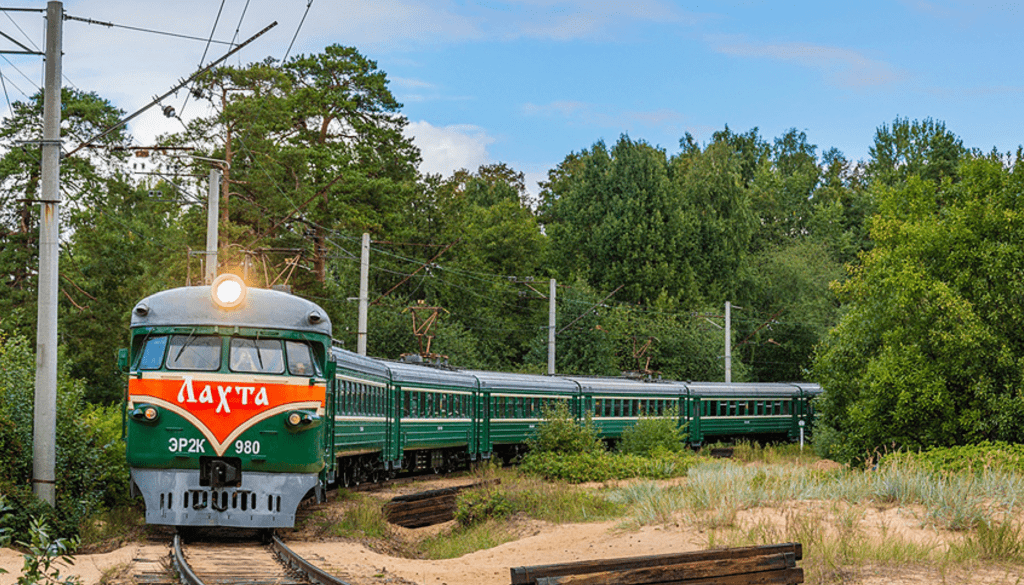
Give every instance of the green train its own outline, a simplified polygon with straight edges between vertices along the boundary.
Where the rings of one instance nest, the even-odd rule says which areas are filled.
[[[545,407],[563,401],[577,417],[591,416],[601,436],[612,442],[641,417],[675,413],[694,447],[716,438],[747,436],[794,440],[813,423],[813,399],[822,389],[813,383],[735,384],[533,375],[451,369],[373,359],[333,346],[328,315],[316,304],[282,291],[248,288],[238,277],[223,275],[212,286],[180,288],[159,292],[139,302],[131,313],[131,347],[121,351],[118,362],[129,377],[125,403],[125,434],[133,493],[143,495],[148,523],[179,526],[292,527],[299,502],[311,497],[322,499],[328,485],[351,485],[420,470],[447,471],[496,456],[510,461],[538,427]]]

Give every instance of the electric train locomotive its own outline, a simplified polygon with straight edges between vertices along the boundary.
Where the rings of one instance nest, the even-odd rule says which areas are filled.
[[[423,470],[448,471],[480,459],[512,459],[541,422],[544,407],[563,401],[577,417],[591,416],[602,437],[612,442],[641,417],[676,412],[693,446],[712,438],[743,435],[794,439],[813,422],[813,397],[822,392],[815,384],[725,384],[517,374],[449,369],[369,358],[332,345],[330,320],[322,307],[286,292],[246,287],[238,276],[222,275],[212,285],[171,289],[146,297],[134,307],[131,317],[131,347],[120,352],[119,363],[128,374],[124,431],[133,492],[144,496],[147,523],[180,526],[224,526],[268,529],[293,526],[299,502],[311,497],[322,499],[328,485],[346,485],[389,478],[401,472]]]

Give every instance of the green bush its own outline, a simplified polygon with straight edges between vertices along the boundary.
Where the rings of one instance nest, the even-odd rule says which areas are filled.
[[[980,473],[987,470],[1024,473],[1024,445],[1001,442],[992,442],[984,441],[978,444],[961,446],[932,448],[919,452],[898,452],[885,455],[879,463],[883,466],[911,462],[915,462],[930,470],[945,473],[956,473],[969,472]]]
[[[599,439],[597,430],[589,416],[582,421],[575,420],[567,403],[559,401],[552,406],[544,408],[543,413],[544,420],[540,423],[534,436],[528,439],[527,444],[531,452],[544,453],[595,453],[604,451],[603,442]]]
[[[524,458],[520,466],[521,471],[551,480],[562,480],[572,483],[599,482],[614,479],[644,478],[651,479],[662,479],[685,475],[695,458],[685,452],[674,453],[662,451],[650,457],[644,457],[628,454],[612,454],[604,452],[591,452],[575,454],[531,451]]]
[[[455,520],[462,526],[469,526],[490,519],[501,519],[509,517],[516,512],[516,507],[506,491],[499,489],[483,489],[466,491],[459,495],[454,516]]]
[[[642,456],[649,456],[656,452],[680,452],[684,450],[685,436],[684,432],[685,426],[678,425],[678,411],[675,407],[665,411],[664,416],[655,417],[641,416],[637,423],[623,431],[619,450],[624,453]]]
[[[19,540],[31,538],[32,518],[51,526],[55,538],[74,538],[78,534],[80,523],[103,507],[127,503],[130,499],[127,488],[129,479],[123,444],[120,440],[121,417],[119,406],[99,407],[88,405],[84,400],[84,385],[70,376],[66,360],[59,356],[58,373],[56,439],[56,507],[52,508],[35,498],[30,489],[32,465],[35,357],[27,339],[19,336],[6,337],[0,334],[0,462],[4,471],[0,478],[0,495],[6,495],[14,510],[2,524]]]

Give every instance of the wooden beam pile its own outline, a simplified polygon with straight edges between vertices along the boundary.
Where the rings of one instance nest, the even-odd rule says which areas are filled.
[[[394,498],[384,506],[384,513],[388,522],[408,528],[417,528],[442,523],[453,519],[458,495],[462,491],[498,484],[501,480],[491,480],[470,485],[457,487],[426,491]]]
[[[798,584],[804,581],[803,569],[795,566],[796,561],[802,559],[802,546],[799,542],[774,545],[699,551],[675,554],[576,562],[560,564],[511,568],[511,585],[595,585],[698,584],[705,585]]]

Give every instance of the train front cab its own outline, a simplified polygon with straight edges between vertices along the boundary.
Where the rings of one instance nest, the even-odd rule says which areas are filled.
[[[126,400],[125,437],[133,491],[145,497],[147,523],[185,526],[292,527],[298,503],[309,493],[322,494],[321,475],[324,469],[323,431],[327,382],[327,353],[331,324],[315,304],[283,292],[249,289],[244,305],[225,310],[211,302],[211,287],[186,287],[157,293],[137,304],[132,314],[132,344],[123,361],[130,376]]]

